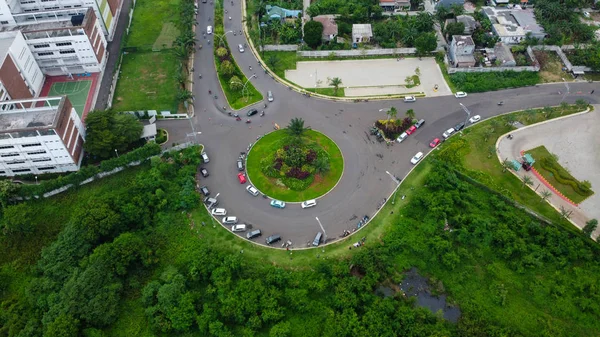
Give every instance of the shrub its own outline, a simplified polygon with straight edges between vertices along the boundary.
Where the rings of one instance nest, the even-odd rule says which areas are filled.
[[[312,149],[308,149],[306,153],[306,159],[305,157],[306,162],[311,163],[317,158],[317,153],[316,151]]]
[[[314,176],[310,175],[307,179],[302,180],[294,178],[288,177],[283,178],[281,179],[284,184],[289,188],[292,190],[299,191],[305,190],[307,188],[312,184],[314,180]]]
[[[586,197],[592,195],[593,193],[587,184],[579,182],[573,177],[561,166],[555,161],[548,158],[542,158],[539,162],[542,168],[547,171],[550,172],[559,183],[571,186],[577,194]]]
[[[475,73],[456,73],[448,76],[458,91],[475,92],[483,92],[497,90],[507,88],[513,88],[527,86],[531,86],[539,83],[540,79],[539,74],[536,72],[522,71],[524,72],[506,71],[501,72]]]

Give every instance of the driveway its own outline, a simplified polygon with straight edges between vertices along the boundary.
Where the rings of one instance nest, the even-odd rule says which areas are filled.
[[[306,61],[298,62],[295,70],[286,70],[285,77],[292,82],[304,88],[329,87],[328,78],[340,77],[346,96],[369,96],[393,94],[423,92],[428,96],[444,96],[452,94],[443,77],[441,70],[433,58],[406,58],[402,59],[378,59],[331,61]],[[406,77],[415,75],[416,68],[419,68],[421,85],[410,88],[403,87]],[[434,92],[434,86],[438,84],[438,90]]]
[[[600,115],[596,110],[585,114],[570,116],[557,120],[520,129],[512,133],[513,140],[502,138],[498,145],[499,156],[510,160],[518,158],[520,151],[525,151],[543,145],[552,153],[557,155],[559,163],[564,167],[577,179],[581,181],[587,180],[591,182],[592,188],[596,193],[582,202],[577,207],[569,203],[554,193],[548,200],[557,210],[562,207],[573,212],[570,218],[579,228],[583,228],[586,222],[593,218],[600,219],[600,166],[600,144],[597,136],[600,132]],[[541,183],[534,174],[528,174],[534,181],[534,188]],[[593,238],[600,234],[600,228],[598,228]],[[538,193],[546,188],[540,187]],[[600,108],[600,106],[595,105],[595,109]]]

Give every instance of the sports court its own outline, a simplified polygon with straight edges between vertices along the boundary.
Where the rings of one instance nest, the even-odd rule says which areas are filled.
[[[65,95],[67,96],[80,117],[84,120],[88,113],[92,108],[93,99],[98,83],[98,73],[92,73],[90,74],[81,74],[70,76],[47,76],[40,96],[60,96]]]

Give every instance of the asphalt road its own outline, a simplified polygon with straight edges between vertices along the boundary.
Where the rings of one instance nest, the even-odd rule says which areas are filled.
[[[284,240],[291,240],[295,247],[306,247],[320,229],[315,217],[319,218],[329,239],[338,238],[344,230],[355,228],[358,220],[349,220],[355,216],[372,215],[376,212],[378,204],[394,190],[395,184],[386,171],[403,178],[411,168],[410,158],[420,151],[427,152],[429,142],[447,129],[464,120],[467,116],[458,103],[466,105],[473,115],[478,114],[484,118],[516,110],[559,104],[565,91],[563,83],[470,95],[462,100],[450,96],[419,99],[414,103],[407,103],[397,100],[350,103],[344,103],[303,96],[285,87],[265,74],[250,51],[239,53],[236,46],[246,42],[244,35],[238,33],[242,29],[240,4],[236,0],[234,8],[226,1],[225,30],[236,30],[236,36],[229,32],[226,36],[236,61],[247,77],[258,75],[252,82],[264,95],[270,89],[276,100],[268,105],[265,117],[253,116],[251,125],[236,121],[222,110],[225,102],[216,77],[212,48],[217,37],[213,35],[202,37],[207,25],[213,25],[213,4],[200,2],[198,37],[202,47],[196,55],[195,70],[203,75],[201,80],[194,74],[195,114],[193,121],[196,131],[202,132],[198,139],[205,147],[211,162],[204,165],[211,175],[203,181],[209,188],[213,196],[219,193],[220,206],[228,209],[228,215],[236,215],[242,223],[251,224],[263,232],[263,237],[254,240],[263,245],[265,236],[280,234]],[[326,134],[336,142],[344,155],[345,169],[340,182],[330,193],[319,199],[316,207],[304,210],[297,204],[288,203],[285,209],[275,209],[269,205],[269,200],[251,196],[237,180],[236,159],[257,137],[273,130],[272,122],[284,127],[292,117],[302,117],[307,125]],[[417,118],[426,120],[426,124],[401,144],[388,147],[368,135],[368,130],[375,120],[386,118],[386,114],[378,111],[395,105],[401,114],[409,108],[414,109]],[[159,126],[168,129],[170,136],[168,144],[184,142],[191,129],[189,121],[161,121]],[[596,96],[588,94],[595,88],[599,89],[597,83],[572,83],[566,101],[571,103],[580,98],[598,104]],[[262,111],[264,102],[255,105]],[[505,101],[503,106],[496,105],[499,100]]]

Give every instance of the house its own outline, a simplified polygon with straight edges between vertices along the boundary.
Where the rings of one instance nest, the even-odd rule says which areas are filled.
[[[436,8],[443,7],[451,7],[451,6],[456,4],[462,6],[464,6],[464,0],[441,0],[437,3]]]
[[[287,18],[298,18],[302,14],[302,10],[289,10],[281,7],[275,6],[267,5],[265,6],[266,12],[266,17],[270,20],[277,20],[281,21]]]
[[[516,66],[516,62],[514,57],[510,49],[510,47],[500,42],[498,42],[494,47],[494,55],[498,65],[502,67],[512,67]]]
[[[368,43],[372,37],[373,35],[372,31],[371,24],[353,24],[352,29],[352,42],[355,43]]]
[[[492,23],[492,29],[495,35],[499,37],[502,42],[506,44],[517,44],[527,36],[528,32],[534,38],[541,40],[546,36],[544,29],[538,24],[535,18],[533,10],[529,9],[522,9],[518,8],[514,9],[503,9],[486,6],[482,8],[485,15],[489,18]]]
[[[335,21],[335,15],[320,15],[313,17],[313,21],[317,21],[322,23],[323,27],[322,40],[327,42],[332,41],[337,37],[338,33],[338,27]]]
[[[509,0],[490,0],[490,4],[493,6],[505,6],[505,7],[509,4]]]
[[[379,4],[381,8],[385,11],[390,12],[396,11],[409,10],[411,6],[410,1],[411,0],[380,0]]]
[[[471,67],[475,66],[476,61],[473,55],[475,48],[475,44],[471,36],[457,35],[453,35],[449,50],[450,61],[453,67]]]
[[[460,15],[456,17],[457,22],[461,22],[463,23],[465,27],[464,34],[467,35],[472,35],[475,30],[476,30],[477,26],[477,22],[472,16],[466,15]]]

